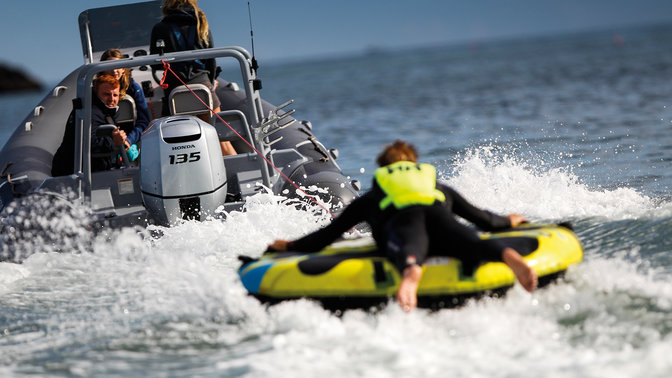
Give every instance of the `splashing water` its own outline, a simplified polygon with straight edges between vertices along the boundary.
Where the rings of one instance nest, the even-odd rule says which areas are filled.
[[[89,209],[79,206],[72,200],[73,196],[52,194],[37,194],[18,199],[3,210],[0,219],[0,261],[6,260],[19,262],[33,253],[47,252],[81,252],[88,251],[87,246],[90,242],[91,230],[88,226],[90,222],[90,213]]]
[[[0,263],[0,271],[8,274],[0,282],[2,308],[0,373],[55,373],[61,370],[73,375],[111,374],[122,366],[128,371],[147,372],[157,368],[178,370],[185,374],[209,374],[263,376],[336,374],[340,376],[388,376],[393,373],[443,377],[448,370],[459,376],[497,376],[502,370],[514,375],[563,376],[567,375],[597,376],[605,372],[638,375],[643,369],[626,361],[640,359],[663,371],[672,367],[657,356],[671,351],[668,313],[672,306],[672,286],[654,275],[645,264],[632,265],[633,254],[624,253],[605,258],[589,251],[592,258],[568,273],[567,279],[529,296],[518,286],[504,299],[470,302],[462,309],[435,312],[420,310],[408,315],[392,304],[377,315],[352,310],[338,317],[307,300],[287,302],[268,308],[248,296],[236,276],[238,253],[257,257],[274,238],[296,238],[329,222],[329,217],[316,208],[299,209],[294,202],[267,193],[251,197],[244,210],[203,222],[186,221],[172,228],[153,226],[146,232],[126,228],[103,237],[85,238],[90,244],[89,253],[33,254],[21,265]],[[539,177],[511,161],[489,165],[483,158],[467,158],[450,183],[466,193],[475,167],[525,179],[529,183],[551,182],[566,173],[553,171]],[[12,365],[26,358],[32,358],[31,367],[14,370]],[[571,180],[564,187],[566,191],[590,190]],[[501,208],[515,208],[515,202],[501,204]],[[52,361],[55,353],[63,363]],[[481,363],[487,354],[490,363]]]
[[[624,219],[633,219],[644,216],[667,214],[672,216],[672,202],[657,206],[652,199],[629,188],[619,188],[614,190],[592,189],[585,184],[567,168],[548,168],[543,164],[532,165],[494,146],[485,146],[467,151],[451,168],[452,172],[439,175],[470,201],[480,207],[504,214],[514,212],[521,213],[534,220],[557,220],[596,217],[613,220]]]
[[[472,301],[458,309],[404,313],[393,303],[377,314],[350,310],[339,317],[304,299],[267,307],[247,295],[237,277],[238,255],[259,256],[273,238],[296,238],[330,222],[322,210],[263,193],[250,198],[244,211],[230,212],[204,222],[187,221],[170,228],[123,229],[96,236],[87,231],[86,209],[63,209],[51,223],[49,202],[17,207],[0,218],[2,252],[25,256],[24,264],[0,263],[0,376],[119,376],[123,375],[349,377],[427,376],[662,377],[672,376],[672,284],[672,251],[669,158],[669,70],[668,27],[630,35],[625,46],[616,48],[600,34],[514,43],[495,43],[472,49],[430,49],[279,66],[265,69],[265,98],[278,104],[293,96],[325,144],[341,148],[340,165],[353,177],[373,170],[371,158],[388,139],[402,136],[448,164],[437,164],[443,179],[476,205],[499,213],[521,212],[533,221],[572,221],[585,250],[585,261],[569,270],[564,279],[530,295],[517,286],[504,298]],[[38,101],[21,99],[1,101],[0,110],[18,108],[17,104]],[[11,119],[4,114],[10,128],[20,124],[23,114]],[[462,148],[490,140],[500,140],[492,145]]]

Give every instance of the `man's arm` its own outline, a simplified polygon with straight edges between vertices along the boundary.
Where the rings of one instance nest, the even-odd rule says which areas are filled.
[[[457,215],[471,222],[479,228],[486,231],[490,231],[500,229],[511,227],[512,223],[509,217],[501,216],[488,211],[477,208],[468,201],[453,189],[447,186],[439,184],[437,188],[441,190],[447,197],[452,199],[452,211]]]
[[[345,232],[364,220],[372,200],[365,195],[357,198],[349,205],[344,210],[340,216],[335,219],[328,225],[297,240],[293,241],[276,240],[273,244],[269,245],[269,250],[281,251],[286,250],[291,250],[301,252],[314,252],[322,249],[334,241]]]

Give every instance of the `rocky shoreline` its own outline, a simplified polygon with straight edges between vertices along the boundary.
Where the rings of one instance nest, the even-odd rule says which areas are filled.
[[[43,86],[42,84],[20,70],[0,63],[0,94],[22,91],[34,91],[41,90]]]

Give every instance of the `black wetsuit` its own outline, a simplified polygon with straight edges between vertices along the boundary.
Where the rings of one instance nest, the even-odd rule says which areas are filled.
[[[407,267],[408,256],[414,256],[419,265],[429,256],[448,256],[458,258],[464,262],[473,264],[479,261],[501,261],[501,254],[504,247],[495,239],[481,240],[473,229],[459,222],[455,217],[455,214],[471,222],[483,231],[493,231],[510,227],[510,219],[476,208],[450,187],[437,183],[436,188],[445,194],[445,201],[429,205],[416,205],[397,210],[392,205],[385,210],[381,210],[379,205],[385,195],[374,179],[373,188],[346,207],[341,215],[324,228],[289,243],[288,249],[303,252],[314,252],[322,249],[360,222],[367,222],[371,227],[372,234],[379,248],[385,251],[400,271]]]
[[[162,51],[165,53],[214,47],[214,43],[211,31],[208,35],[208,41],[207,45],[198,37],[197,26],[197,17],[193,7],[186,6],[181,8],[169,10],[167,15],[153,27],[151,34],[150,49],[150,54],[156,54],[161,53],[155,42],[163,39],[165,46]],[[215,94],[212,84],[216,78],[217,72],[216,59],[208,59],[186,62],[172,63],[171,68],[186,84],[201,83],[209,86],[213,94],[213,108],[219,107],[220,103]],[[167,102],[171,91],[182,84],[176,77],[168,73],[165,82],[169,87],[165,90],[163,115],[168,115]],[[164,68],[160,65],[156,65],[152,68],[159,70]]]
[[[116,124],[117,120],[117,108],[108,108],[99,98],[94,91],[92,95],[91,124],[92,129],[91,140],[91,172],[107,170],[113,168],[120,167],[119,163],[112,153],[116,147],[111,136],[96,136],[95,132],[97,127],[104,124]],[[73,110],[70,114],[67,122],[63,139],[61,144],[54,155],[52,163],[52,176],[54,177],[72,174],[74,166],[75,120],[75,111]]]

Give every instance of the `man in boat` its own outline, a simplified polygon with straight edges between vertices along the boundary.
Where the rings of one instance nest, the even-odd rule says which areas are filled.
[[[91,140],[91,172],[106,170],[120,166],[117,157],[112,154],[119,146],[129,147],[126,141],[126,133],[118,128],[109,135],[96,135],[96,130],[98,126],[106,124],[116,124],[116,115],[118,107],[120,82],[111,75],[100,75],[93,80],[93,90],[91,116],[91,125],[92,129]],[[52,173],[54,177],[72,174],[74,165],[75,117],[74,109],[68,119],[63,140],[53,158]]]
[[[437,182],[435,168],[428,164],[417,164],[417,152],[413,146],[398,140],[384,149],[377,159],[380,168],[375,172],[372,189],[352,202],[332,224],[294,241],[278,240],[268,246],[268,251],[287,251],[312,252],[321,250],[359,222],[367,222],[371,227],[373,237],[379,249],[386,251],[388,258],[395,264],[402,276],[396,298],[405,312],[417,307],[417,289],[423,273],[421,266],[428,256],[450,256],[472,264],[481,261],[502,261],[509,266],[525,290],[533,292],[537,285],[537,275],[526,263],[518,252],[495,239],[482,240],[474,230],[455,219],[456,214],[483,230],[492,231],[515,227],[526,220],[519,213],[502,216],[476,208],[450,187]]]

